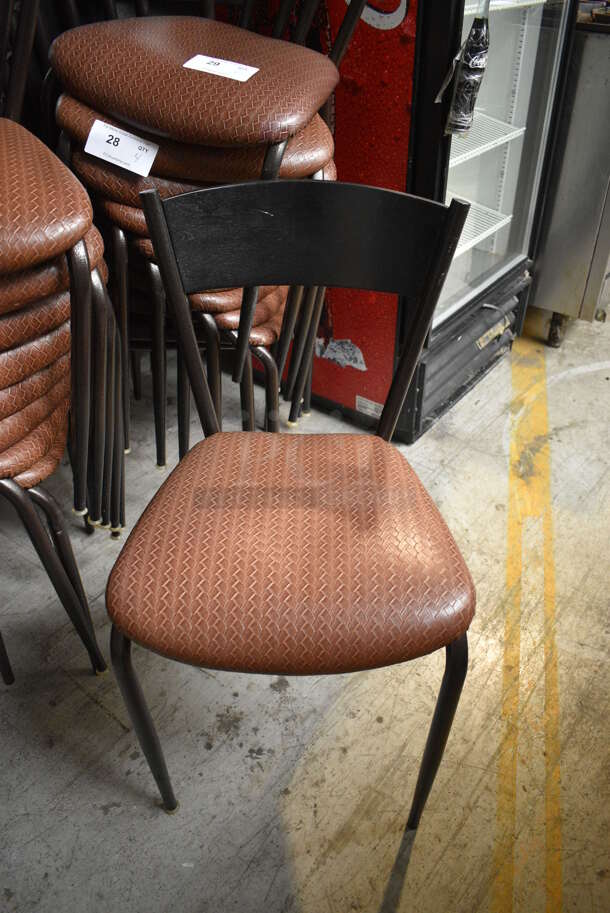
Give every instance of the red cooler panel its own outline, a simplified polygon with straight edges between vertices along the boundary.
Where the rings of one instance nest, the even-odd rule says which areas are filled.
[[[335,156],[339,180],[404,190],[406,183],[416,28],[417,0],[381,0],[373,6],[366,7],[341,67],[341,80],[335,98]],[[373,414],[385,398],[392,375],[395,345],[397,306],[397,296],[353,291],[333,290],[328,293],[326,310],[320,329],[313,375],[313,392],[325,399],[358,411]],[[335,35],[345,11],[345,0],[327,0],[331,34]]]

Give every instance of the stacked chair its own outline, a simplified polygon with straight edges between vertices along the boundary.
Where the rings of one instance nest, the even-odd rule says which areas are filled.
[[[74,475],[75,509],[82,514],[88,510],[88,486],[100,510],[103,467],[98,461],[99,498],[93,491],[93,468],[88,461],[98,447],[103,458],[104,437],[95,437],[89,424],[91,396],[91,301],[104,295],[105,272],[102,238],[92,224],[92,209],[87,193],[71,172],[36,138],[13,120],[0,118],[0,494],[15,507],[59,597],[87,649],[95,672],[106,669],[96,641],[85,595],[59,506],[50,495],[37,486],[57,468],[65,450],[71,417],[70,449]],[[11,682],[13,678],[4,645],[0,643],[0,670],[5,681]],[[101,377],[100,402],[105,396],[106,377]],[[40,508],[49,525],[47,533],[36,508]],[[93,450],[89,446],[90,434],[95,438]]]
[[[339,79],[337,67],[359,18],[364,0],[350,4],[330,56],[302,47],[319,2],[308,0],[303,6],[291,43],[279,39],[285,32],[293,3],[283,2],[270,38],[212,19],[170,16],[101,22],[64,32],[52,45],[50,59],[53,74],[63,92],[56,105],[56,122],[70,141],[72,167],[94,195],[96,203],[110,230],[122,337],[122,363],[125,374],[129,357],[128,310],[142,312],[152,329],[153,386],[157,420],[157,463],[165,464],[164,406],[165,402],[165,295],[138,193],[153,188],[164,198],[205,187],[259,178],[335,178],[332,135],[318,112],[326,105]],[[221,345],[234,349],[233,379],[241,383],[244,428],[253,428],[252,353],[264,367],[266,382],[266,428],[279,430],[279,367],[271,352],[278,343],[284,362],[302,300],[311,313],[316,291],[270,285],[246,289],[200,290],[189,297],[198,340],[206,348],[208,379],[219,421],[221,416]],[[149,178],[142,178],[85,154],[83,148],[95,119],[120,127],[160,145]],[[257,67],[259,71],[246,83],[184,68],[185,61],[200,53]],[[179,358],[178,396],[181,457],[188,448],[188,407],[190,400],[184,360]],[[123,414],[128,427],[128,391],[125,385]],[[303,335],[310,326],[301,318]],[[122,61],[119,80],[115,61]]]

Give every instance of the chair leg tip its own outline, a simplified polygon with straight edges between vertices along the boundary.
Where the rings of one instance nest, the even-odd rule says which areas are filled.
[[[168,805],[164,802],[161,807],[166,814],[171,815],[175,814],[180,808],[179,802],[175,799],[175,803],[172,807]]]

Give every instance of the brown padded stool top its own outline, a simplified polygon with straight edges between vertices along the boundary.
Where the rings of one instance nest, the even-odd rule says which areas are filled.
[[[65,252],[86,234],[92,223],[92,209],[87,193],[77,179],[43,143],[15,122],[0,117],[0,273],[10,273],[25,269]]]
[[[68,430],[68,416],[66,412],[63,424],[57,430],[55,438],[46,454],[30,467],[14,476],[14,481],[23,488],[30,488],[37,485],[51,475],[59,464],[65,450]]]
[[[195,445],[160,488],[131,533],[108,580],[107,605],[112,620],[127,637],[163,655],[199,666],[266,673],[307,674],[338,673],[393,664],[431,652],[463,635],[474,615],[475,597],[472,580],[446,524],[410,466],[392,445],[369,435],[290,435],[246,432],[216,434]]]
[[[0,390],[0,420],[22,410],[49,391],[61,378],[70,372],[70,350],[54,362],[13,385]]]
[[[163,198],[217,183],[236,182],[260,178],[266,147],[256,146],[230,149],[176,144],[160,141],[162,145],[153,163],[151,176],[144,178],[90,156],[79,150],[73,153],[72,164],[76,173],[88,187],[116,201],[139,206],[138,192],[155,186]],[[299,178],[309,176],[320,170],[332,159],[334,148],[332,135],[322,119],[317,114],[304,129],[289,141],[280,166],[280,178]],[[67,129],[84,146],[89,130],[78,131]],[[86,108],[92,115],[86,119],[90,126],[95,118],[108,119]],[[70,99],[72,106],[80,104]],[[181,184],[177,181],[186,181],[192,183]],[[62,108],[61,99],[57,110]]]
[[[62,453],[66,442],[67,420],[70,401],[67,397],[31,431],[15,444],[0,453],[0,478],[12,478],[28,470],[45,457],[58,441],[59,437],[63,435],[63,442]]]
[[[43,420],[48,417],[59,404],[70,397],[70,387],[71,379],[69,374],[65,374],[47,392],[20,411],[0,421],[0,451],[5,450],[23,439],[40,425]]]
[[[304,47],[263,36],[224,23],[197,17],[164,16],[109,21],[78,27],[60,35],[50,48],[50,64],[64,87],[73,96],[132,125],[183,142],[217,146],[246,145],[281,141],[295,134],[308,123],[332,93],[340,78],[336,67],[327,57]],[[260,68],[246,83],[185,68],[183,64],[198,53]]]
[[[71,335],[69,321],[41,337],[4,352],[0,352],[0,390],[16,384],[49,365],[70,350]]]
[[[8,349],[44,334],[70,319],[70,292],[64,292],[57,295],[47,297],[16,312],[0,317],[0,351]]]
[[[0,314],[14,310],[28,303],[69,288],[70,279],[66,255],[62,255],[48,262],[24,271],[14,273],[8,276],[0,276]],[[90,264],[92,271],[101,263],[104,250],[102,237],[93,225],[84,237]]]
[[[288,293],[288,286],[282,286],[276,288],[264,298],[259,298],[257,302],[252,326],[257,327],[266,324],[278,315],[282,316]],[[241,311],[237,309],[214,315],[217,326],[223,330],[237,330],[239,326]]]
[[[98,198],[96,201],[98,209],[115,225],[126,231],[142,236],[146,236],[148,232],[146,221],[143,210],[137,207],[126,205],[102,198]]]

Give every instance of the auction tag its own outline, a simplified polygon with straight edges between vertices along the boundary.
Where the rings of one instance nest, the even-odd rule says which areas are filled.
[[[241,82],[245,82],[258,72],[259,68],[253,67],[240,63],[199,54],[184,62],[183,67],[213,74]]]
[[[144,177],[148,176],[159,147],[153,142],[141,138],[119,128],[96,119],[89,133],[85,147],[85,152],[128,170]]]

